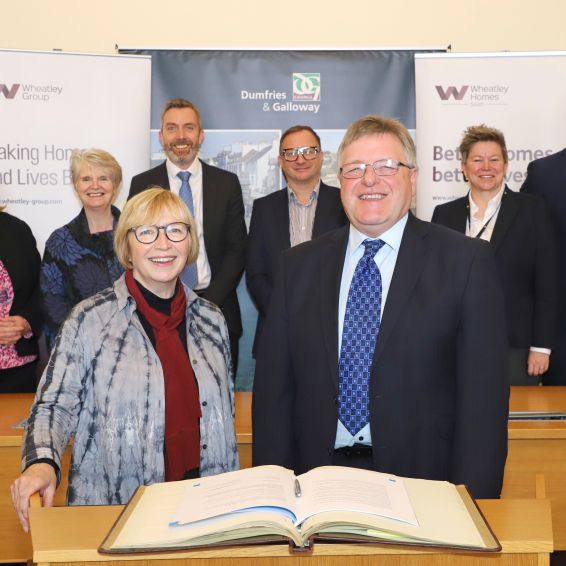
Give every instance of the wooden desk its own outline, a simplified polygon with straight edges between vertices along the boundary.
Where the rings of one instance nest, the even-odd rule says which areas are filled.
[[[546,494],[552,501],[554,541],[556,550],[566,550],[566,421],[509,422],[509,453],[506,466],[503,493],[503,498],[536,498],[537,475],[543,477]],[[11,429],[12,425],[27,415],[33,395],[0,395],[0,533],[7,535],[0,537],[0,562],[27,561],[31,555],[31,543],[29,537],[23,534],[11,505],[9,486],[19,472],[20,458],[20,447],[22,431]],[[566,387],[512,387],[510,405],[512,411],[566,411]],[[236,396],[236,430],[241,466],[248,468],[251,464],[251,392],[238,392]],[[65,484],[59,488],[56,500],[57,504],[63,504],[66,488]],[[66,482],[67,460],[63,473]]]
[[[110,562],[115,565],[130,561],[137,565],[149,566],[149,560],[159,559],[158,566],[190,564],[196,566],[297,566],[301,564],[311,566],[338,566],[346,563],[351,566],[369,566],[379,560],[379,565],[413,566],[442,565],[526,565],[549,566],[549,554],[552,550],[552,535],[549,502],[545,500],[485,500],[478,503],[504,548],[501,553],[459,553],[446,551],[402,548],[383,545],[315,544],[313,556],[290,556],[285,545],[274,545],[182,552],[154,555],[105,556],[97,553],[96,549],[120,512],[122,506],[75,507],[43,509],[37,508],[29,510],[33,543],[33,559],[39,566],[45,564],[80,564],[86,566],[98,563],[105,566]]]
[[[34,394],[2,394],[0,398],[0,562],[25,562],[32,557],[31,538],[23,533],[12,506],[9,486],[20,473],[22,429],[14,429],[13,425],[27,417],[34,398]],[[238,392],[235,399],[236,411],[235,424],[241,467],[251,467],[251,393]],[[63,464],[62,481],[56,493],[55,504],[61,506],[65,504],[68,471],[70,462],[70,450],[67,450]]]
[[[557,550],[566,550],[566,421],[553,420],[549,421],[510,421],[508,452],[502,497],[507,498],[535,498],[536,486],[542,485],[547,497],[551,500],[554,538],[554,545]],[[566,387],[512,387],[510,402],[510,411],[553,412],[566,412]]]
[[[22,531],[12,505],[9,486],[20,473],[22,429],[13,428],[14,424],[19,422],[27,417],[34,398],[34,394],[2,394],[0,398],[0,556],[0,562],[26,562],[32,555],[31,538]],[[67,478],[70,460],[70,454],[67,450],[63,464],[64,468],[61,485],[57,491],[55,499],[55,505],[64,505],[67,491]]]

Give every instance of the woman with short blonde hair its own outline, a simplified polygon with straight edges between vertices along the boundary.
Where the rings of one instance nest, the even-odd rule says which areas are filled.
[[[43,505],[51,506],[64,451],[70,437],[74,437],[67,503],[77,505],[125,504],[139,485],[199,477],[238,469],[238,458],[234,428],[234,402],[232,368],[227,326],[220,309],[184,285],[178,275],[198,254],[193,220],[181,199],[169,191],[154,187],[127,201],[116,230],[115,245],[127,271],[113,285],[77,306],[64,323],[39,387],[37,399],[31,410],[23,443],[22,475],[12,485],[13,502],[23,527],[27,530],[29,497],[38,490],[43,496]]]

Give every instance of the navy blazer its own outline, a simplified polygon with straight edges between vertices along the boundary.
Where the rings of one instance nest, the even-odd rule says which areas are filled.
[[[527,177],[521,188],[521,192],[535,194],[543,197],[547,203],[557,244],[558,288],[563,291],[566,289],[566,148],[556,153],[536,160],[528,164]],[[560,292],[558,298],[558,335],[566,335],[566,293]]]
[[[506,301],[508,338],[510,346],[516,348],[542,347],[552,349],[555,340],[557,319],[557,286],[555,241],[547,208],[543,200],[536,196],[517,193],[505,187],[498,216],[493,231],[491,241]],[[469,212],[469,200],[467,196],[436,207],[431,220],[465,234]]]
[[[281,252],[290,247],[289,212],[288,190],[286,188],[254,200],[248,242],[246,265],[246,284],[258,310],[258,320],[253,350],[256,354],[258,339],[266,314],[273,287],[278,259]],[[348,221],[343,209],[338,188],[329,186],[321,182],[316,208],[312,234],[313,239],[331,230],[345,225]]]
[[[206,251],[211,270],[211,280],[209,286],[200,295],[222,308],[230,332],[239,336],[242,332],[241,315],[236,290],[244,269],[247,234],[245,223],[243,199],[240,183],[236,175],[227,171],[209,165],[201,161],[203,178],[203,228]],[[166,161],[156,167],[133,177],[128,199],[152,186],[158,186],[170,190]]]
[[[389,290],[371,372],[369,398],[374,470],[405,476],[466,483],[476,498],[492,498],[500,495],[507,449],[508,394],[507,345],[503,296],[490,246],[485,242],[464,237],[451,230],[416,219],[409,215]],[[253,464],[280,464],[301,473],[332,462],[338,417],[338,305],[341,279],[350,226],[346,226],[283,252],[258,352],[253,395]]]

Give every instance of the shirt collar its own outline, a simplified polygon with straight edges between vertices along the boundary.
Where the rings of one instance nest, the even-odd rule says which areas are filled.
[[[351,224],[350,225],[350,230],[348,248],[348,256],[355,252],[365,239],[380,239],[386,243],[389,247],[398,252],[400,247],[403,235],[408,219],[408,213],[407,213],[389,229],[379,236],[379,238],[372,238],[362,233]]]
[[[309,198],[309,204],[318,198],[320,187],[320,182],[321,184],[320,178],[313,189]],[[298,204],[301,204],[298,199],[293,189],[288,185],[287,188],[288,198]]]
[[[502,198],[505,188],[505,183],[502,183],[500,190],[489,200],[484,214],[484,218],[487,216],[491,216],[498,208],[501,202]],[[471,190],[469,193],[470,215],[474,219],[479,208],[477,204],[473,201]]]
[[[196,158],[191,165],[187,170],[191,173],[191,179],[198,177],[202,174],[202,165],[200,159]],[[169,178],[176,178],[178,172],[184,171],[177,166],[167,158],[166,163],[166,167]]]

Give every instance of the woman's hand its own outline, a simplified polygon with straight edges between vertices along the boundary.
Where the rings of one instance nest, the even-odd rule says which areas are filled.
[[[0,345],[12,345],[16,343],[25,335],[31,332],[31,328],[28,322],[22,317],[18,315],[14,316],[9,316],[4,318],[0,318]]]
[[[26,533],[29,532],[29,520],[28,516],[29,502],[30,498],[34,493],[39,492],[42,498],[42,506],[47,507],[52,507],[56,488],[56,476],[55,469],[49,463],[38,463],[30,466],[22,474],[11,486],[12,501],[23,529]]]

